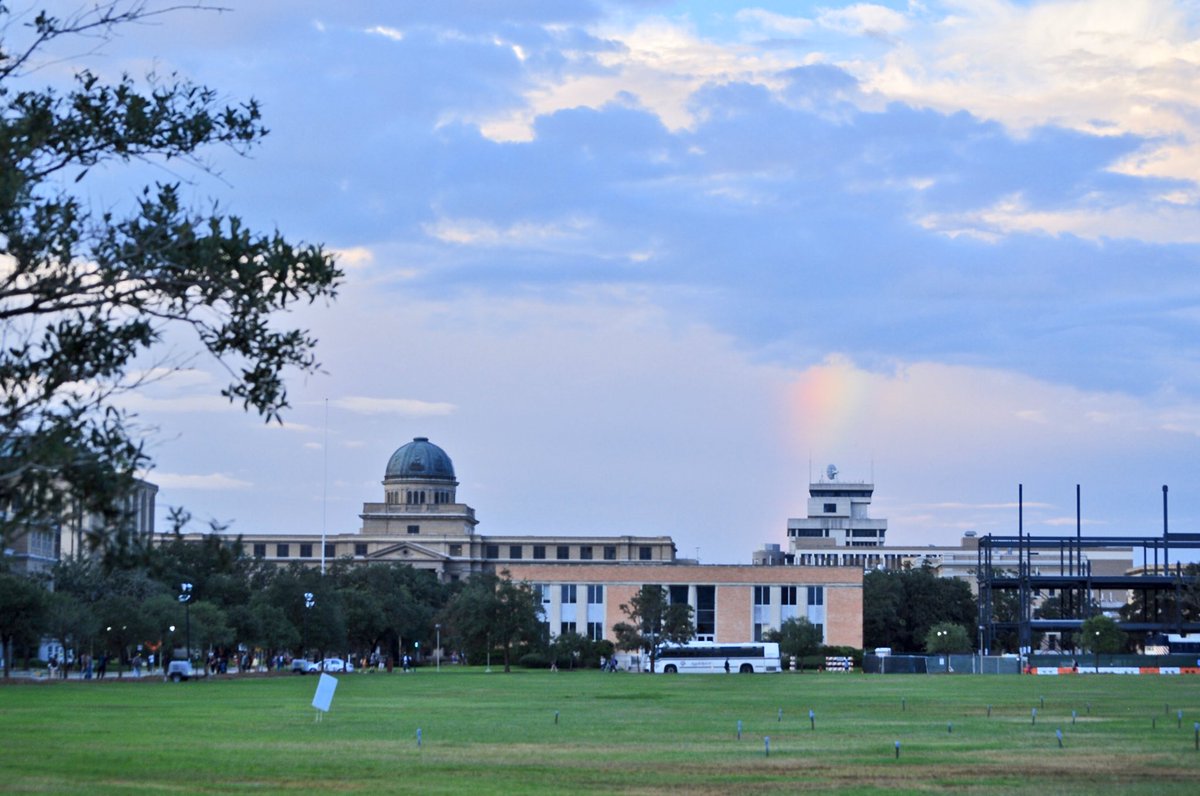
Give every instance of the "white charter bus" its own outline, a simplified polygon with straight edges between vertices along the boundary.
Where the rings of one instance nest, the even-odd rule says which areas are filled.
[[[729,644],[706,642],[695,642],[680,646],[670,646],[663,649],[655,660],[654,673],[723,673],[727,671],[732,673],[781,672],[779,644],[771,642],[752,642]]]

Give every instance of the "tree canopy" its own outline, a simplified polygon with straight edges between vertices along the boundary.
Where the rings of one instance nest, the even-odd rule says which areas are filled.
[[[908,570],[872,571],[863,579],[864,633],[864,648],[890,647],[897,651],[919,652],[925,648],[926,633],[935,625],[944,622],[974,628],[977,621],[976,602],[968,584],[958,579],[937,577],[930,568],[919,568]]]
[[[70,503],[103,520],[96,545],[120,527],[121,500],[149,460],[129,413],[117,407],[116,396],[141,384],[149,371],[179,366],[166,343],[188,333],[196,346],[222,364],[230,377],[221,394],[270,421],[288,406],[284,372],[316,370],[315,340],[305,329],[277,328],[276,320],[294,304],[333,298],[342,275],[332,256],[317,245],[291,243],[279,231],[259,232],[215,205],[199,210],[181,182],[145,185],[131,206],[90,207],[87,175],[138,161],[182,163],[204,171],[204,153],[216,146],[247,153],[267,132],[254,99],[226,105],[216,90],[176,76],[105,80],[79,65],[67,90],[37,83],[49,43],[73,37],[106,38],[117,27],[157,14],[136,0],[114,0],[81,6],[67,16],[16,14],[0,3],[0,340],[0,540],[11,540],[37,523],[55,521]]]
[[[683,603],[671,603],[666,590],[661,585],[643,585],[626,604],[621,604],[620,609],[630,621],[617,623],[613,628],[617,641],[617,647],[626,650],[640,650],[648,654],[650,659],[650,671],[653,671],[658,654],[665,645],[687,643],[694,635],[691,606]]]
[[[818,652],[822,644],[822,633],[820,629],[805,617],[795,617],[784,620],[779,629],[769,631],[765,636],[765,640],[779,643],[781,655],[796,657],[801,661],[799,668],[803,668],[803,659]]]

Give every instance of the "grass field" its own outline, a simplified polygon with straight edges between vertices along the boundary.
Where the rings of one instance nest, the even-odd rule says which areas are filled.
[[[878,676],[856,674],[654,676],[589,672],[495,672],[450,668],[409,673],[341,675],[330,713],[315,721],[313,677],[274,676],[173,684],[152,680],[0,685],[0,790],[8,792],[207,792],[636,793],[855,792],[1200,793],[1200,757],[1192,724],[1200,719],[1200,679],[1180,677]]]

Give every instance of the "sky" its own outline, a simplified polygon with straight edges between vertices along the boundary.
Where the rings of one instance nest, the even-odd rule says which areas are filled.
[[[876,3],[690,0],[438,0],[333,3],[296,0],[226,0],[227,11],[177,10],[80,46],[34,75],[52,83],[80,63],[105,76],[175,73],[218,89],[225,101],[259,100],[270,135],[247,155],[211,150],[211,173],[174,165],[115,167],[80,184],[95,205],[123,202],[146,180],[184,180],[195,207],[218,203],[255,226],[336,250],[347,277],[337,299],[287,316],[320,338],[321,374],[291,376],[285,424],[270,426],[221,400],[222,367],[180,347],[182,370],[123,400],[147,427],[161,514],[177,505],[238,532],[355,532],[362,502],[381,500],[383,468],[396,447],[424,435],[452,456],[462,501],[476,508],[481,533],[672,535],[681,555],[712,563],[746,563],[764,543],[786,544],[787,518],[805,516],[808,483],[835,463],[844,479],[876,483],[871,515],[888,519],[891,544],[955,544],[964,532],[1016,534],[1020,484],[1028,533],[1074,533],[1078,483],[1084,534],[1161,534],[1163,485],[1169,485],[1171,531],[1200,530],[1200,3],[1144,0],[936,0]]]

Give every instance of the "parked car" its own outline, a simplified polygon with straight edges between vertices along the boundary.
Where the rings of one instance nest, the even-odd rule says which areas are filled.
[[[319,672],[320,668],[317,663],[301,658],[292,659],[291,670],[294,673],[303,674]]]
[[[203,677],[207,675],[207,670],[203,668],[195,669],[189,661],[185,660],[174,660],[169,662],[165,677],[173,682],[178,682]]]
[[[339,658],[329,658],[322,661],[321,667],[324,672],[354,672],[353,664],[348,661],[345,661]]]

